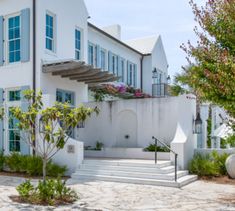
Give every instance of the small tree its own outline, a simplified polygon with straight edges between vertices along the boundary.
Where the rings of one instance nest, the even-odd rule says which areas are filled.
[[[197,46],[188,42],[188,44],[182,45],[183,50],[187,53],[189,63],[193,67],[189,69],[185,69],[180,79],[195,90],[200,98],[218,105],[226,109],[232,118],[235,118],[235,38],[235,0],[208,0],[206,6],[199,8],[194,2],[194,0],[189,0],[192,7],[195,18],[201,29],[195,28],[195,32],[198,38]]]
[[[33,91],[27,90],[24,94],[24,98],[29,104],[27,111],[23,111],[20,107],[15,107],[11,108],[12,116],[20,121],[18,126],[21,131],[21,138],[25,141],[35,150],[36,154],[42,157],[43,163],[43,181],[46,182],[46,166],[48,161],[59,151],[63,149],[68,140],[72,129],[73,129],[81,122],[86,120],[94,112],[98,113],[98,109],[85,108],[83,105],[77,108],[71,108],[68,103],[57,103],[51,107],[43,108],[42,98],[42,94],[40,91],[35,97]]]

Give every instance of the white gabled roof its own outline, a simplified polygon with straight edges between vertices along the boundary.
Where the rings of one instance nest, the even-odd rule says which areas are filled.
[[[137,39],[129,40],[125,41],[125,43],[144,54],[148,54],[152,53],[153,50],[160,36],[152,36],[150,37],[146,37]]]

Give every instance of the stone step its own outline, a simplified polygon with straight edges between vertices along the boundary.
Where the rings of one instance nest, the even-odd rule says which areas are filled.
[[[150,185],[163,186],[170,187],[174,187],[179,188],[197,180],[197,176],[195,175],[190,175],[184,176],[178,179],[176,183],[174,180],[162,180],[150,179],[142,178],[122,177],[118,176],[98,175],[91,175],[87,174],[87,175],[84,174],[79,176],[79,180],[78,178],[73,178],[68,181],[69,186],[70,185],[75,184],[79,182],[85,182],[97,180],[114,182],[129,183],[137,184]]]
[[[79,176],[87,175],[91,175],[91,176],[95,175],[110,176],[125,177],[147,179],[166,180],[174,180],[175,178],[175,174],[174,172],[169,174],[158,174],[154,172],[148,173],[144,172],[133,172],[126,170],[128,171],[114,171],[99,169],[92,169],[94,170],[88,169],[82,169],[71,176],[73,177],[71,178],[78,179],[81,177]],[[178,178],[188,175],[188,171],[179,171],[178,170],[177,175]]]
[[[140,167],[157,168],[159,168],[166,167],[171,165],[171,161],[158,161],[156,165],[154,161],[146,160],[128,159],[85,159],[83,162],[83,164],[90,165],[102,166],[106,165],[111,166],[123,166]]]
[[[173,166],[168,166],[160,168],[158,167],[153,168],[143,167],[139,167],[133,166],[135,167],[129,166],[121,166],[103,165],[99,165],[85,164],[81,164],[77,169],[77,171],[86,170],[98,170],[121,171],[138,172],[142,172],[160,174],[166,174],[171,173],[175,171],[175,167]]]

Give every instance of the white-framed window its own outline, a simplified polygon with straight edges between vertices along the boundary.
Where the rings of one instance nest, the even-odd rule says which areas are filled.
[[[8,16],[6,19],[6,39],[7,59],[7,63],[11,63],[20,62],[21,58],[21,18],[20,14],[15,14],[11,16]]]
[[[74,92],[60,89],[57,89],[56,92],[56,101],[62,103],[67,103],[71,105],[71,107],[74,107],[75,105],[75,94]]]
[[[105,49],[101,49],[100,54],[100,56],[101,66],[100,66],[102,70],[106,70],[106,50]]]
[[[96,53],[95,51],[96,49],[96,48],[94,44],[90,42],[88,42],[88,64],[91,65],[95,66],[96,62],[96,55],[95,57]]]
[[[120,58],[120,66],[118,72],[118,76],[122,78],[119,79],[119,82],[124,82],[125,79],[124,78],[125,73],[124,75],[125,71],[125,59],[124,58]]]
[[[76,28],[75,31],[75,59],[80,60],[81,60],[81,56],[82,58],[81,54],[82,54],[81,50],[81,46],[82,34],[80,29]]]
[[[111,68],[112,73],[117,75],[118,69],[118,56],[114,54],[112,54],[111,62],[112,62],[111,67],[112,69]]]
[[[128,61],[127,64],[127,85],[129,86],[136,87],[137,85],[137,65],[133,63]]]
[[[56,19],[55,21],[56,17],[54,13],[53,15],[52,13],[47,11],[46,14],[46,39],[45,37],[46,46],[45,46],[47,50],[54,52],[55,52],[55,39]]]

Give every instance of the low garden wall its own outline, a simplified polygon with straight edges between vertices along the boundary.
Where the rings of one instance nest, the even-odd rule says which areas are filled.
[[[86,150],[84,151],[84,155],[85,157],[102,158],[106,157],[107,158],[116,158],[135,159],[139,159],[154,160],[155,158],[155,153],[153,152],[146,152],[141,148],[105,148],[100,151],[90,150]],[[170,153],[168,152],[158,152],[157,155],[158,156],[158,160],[170,160]]]

